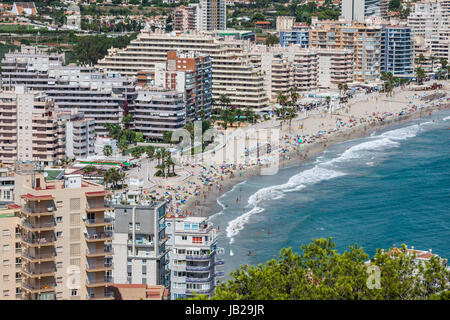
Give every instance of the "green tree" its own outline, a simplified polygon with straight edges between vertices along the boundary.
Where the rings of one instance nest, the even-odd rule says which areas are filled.
[[[106,157],[110,157],[112,154],[112,149],[111,145],[107,145],[106,146],[105,145],[103,149],[103,153]]]
[[[303,245],[301,254],[294,253],[291,248],[285,248],[281,250],[278,259],[273,259],[257,266],[244,265],[230,273],[231,279],[217,287],[211,299],[216,300],[391,300],[437,299],[448,298],[450,286],[450,273],[441,259],[433,257],[428,261],[418,263],[413,254],[409,252],[404,244],[401,248],[394,248],[386,252],[379,249],[371,260],[361,247],[356,244],[350,247],[341,254],[336,251],[334,242],[330,239],[316,239],[308,245]],[[370,287],[371,282],[369,277],[372,273],[369,267],[379,270],[379,288]],[[199,295],[193,299],[208,299],[203,295]]]
[[[279,43],[279,39],[276,35],[272,34],[270,34],[266,37],[265,44],[268,46],[273,46]]]

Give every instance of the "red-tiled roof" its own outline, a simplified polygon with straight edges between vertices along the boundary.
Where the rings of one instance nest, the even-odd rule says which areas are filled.
[[[5,206],[8,208],[15,209],[20,209],[20,205],[14,204],[9,204]]]
[[[119,288],[147,288],[147,285],[145,284],[115,284],[112,286]]]
[[[105,196],[111,194],[109,191],[104,190],[104,191],[88,192],[85,193],[87,197],[88,197]]]
[[[258,21],[254,24],[270,24],[270,22],[268,21]]]
[[[42,195],[36,196],[28,193],[28,194],[21,195],[21,198],[25,198],[29,200],[50,200],[55,198],[51,195]]]

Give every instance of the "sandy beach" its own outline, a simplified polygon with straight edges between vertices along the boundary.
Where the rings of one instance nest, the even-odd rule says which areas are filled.
[[[151,193],[158,198],[163,197],[169,201],[169,213],[178,215],[209,216],[221,210],[216,199],[230,190],[237,184],[261,173],[261,170],[272,167],[276,158],[276,164],[280,169],[285,167],[298,165],[321,153],[330,145],[344,141],[360,138],[391,125],[427,116],[432,112],[450,108],[449,95],[449,83],[445,88],[439,91],[410,91],[406,89],[400,89],[391,97],[386,97],[386,94],[372,94],[364,100],[350,103],[332,114],[326,113],[300,114],[289,125],[289,121],[271,120],[247,127],[241,130],[251,130],[255,127],[275,127],[280,129],[278,133],[280,137],[279,146],[271,152],[254,158],[244,156],[243,149],[239,150],[228,159],[228,153],[221,149],[228,147],[227,144],[215,151],[204,154],[200,161],[189,163],[177,169],[178,177],[158,180],[159,185],[152,188]],[[236,129],[230,128],[225,134],[233,133]],[[424,98],[432,100],[427,102]]]

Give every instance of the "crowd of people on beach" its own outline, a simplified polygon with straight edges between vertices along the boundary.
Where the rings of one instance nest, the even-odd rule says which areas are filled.
[[[183,169],[189,172],[189,178],[178,185],[156,186],[149,193],[159,199],[163,197],[168,203],[168,213],[174,215],[197,215],[201,213],[201,205],[207,201],[209,195],[218,195],[224,191],[224,183],[237,176],[242,176],[249,168],[269,165],[277,155],[282,159],[289,159],[295,155],[300,158],[306,158],[308,154],[306,146],[318,143],[326,144],[329,138],[337,133],[362,125],[373,126],[384,122],[389,119],[419,111],[427,106],[431,102],[440,104],[448,102],[449,98],[441,94],[434,94],[430,98],[430,93],[415,94],[406,106],[402,108],[400,112],[366,112],[362,117],[356,117],[348,114],[348,109],[331,116],[335,119],[335,128],[326,128],[323,122],[320,129],[314,134],[302,133],[303,123],[299,127],[299,131],[292,133],[285,133],[282,137],[280,146],[273,146],[268,150],[263,148],[256,159],[254,152],[253,158],[249,157],[248,149],[241,162],[224,163],[220,165],[207,163],[208,162],[186,164]],[[322,113],[321,117],[328,117]],[[197,211],[193,210],[194,205]]]

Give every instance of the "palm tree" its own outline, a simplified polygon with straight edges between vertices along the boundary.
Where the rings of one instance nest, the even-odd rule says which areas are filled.
[[[290,91],[290,98],[293,106],[296,106],[297,101],[299,97],[299,95],[297,91],[297,87],[295,86],[293,87],[291,87],[289,91]]]
[[[120,172],[118,178],[119,179],[120,179],[122,187],[123,188],[124,188],[125,182],[125,181],[127,174],[124,172]]]
[[[111,145],[107,145],[106,146],[105,145],[103,149],[103,153],[106,157],[110,157],[112,154],[112,147]]]
[[[422,84],[425,77],[425,73],[424,69],[423,69],[419,67],[420,68],[416,68],[416,77],[419,84]]]
[[[341,98],[342,95],[343,85],[340,81],[338,84],[339,94]]]
[[[282,106],[282,115],[283,119],[285,115],[285,108],[287,105],[287,98],[283,93],[282,91],[279,91],[277,98],[277,102]]]
[[[222,107],[223,108],[229,107],[227,106],[229,105],[231,101],[229,97],[225,94],[221,94],[219,99],[221,103]]]

